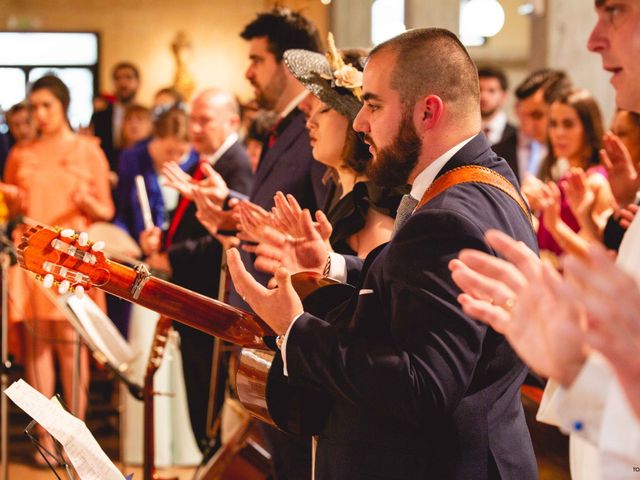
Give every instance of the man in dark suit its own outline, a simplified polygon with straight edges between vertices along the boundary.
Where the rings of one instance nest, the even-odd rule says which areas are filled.
[[[452,281],[447,265],[464,248],[474,248],[491,253],[482,236],[489,227],[503,230],[536,250],[536,241],[527,212],[500,189],[479,182],[454,185],[411,214],[412,209],[435,179],[462,166],[475,165],[496,171],[514,185],[518,184],[505,161],[497,157],[480,131],[479,91],[476,67],[454,34],[442,29],[416,29],[389,40],[373,49],[364,72],[363,107],[353,125],[364,134],[373,154],[370,175],[377,182],[387,184],[411,183],[413,200],[408,196],[399,207],[396,234],[390,242],[369,254],[362,267],[357,293],[323,319],[305,313],[285,267],[276,271],[277,289],[265,290],[242,268],[237,251],[229,251],[229,266],[237,289],[280,337],[278,342],[289,384],[323,392],[331,397],[334,403],[319,436],[316,457],[316,479],[439,479],[537,479],[536,465],[518,390],[527,371],[501,335],[464,315],[456,298],[460,291]],[[322,259],[322,242],[305,213],[308,238],[303,247]],[[314,267],[319,271],[326,267],[320,263]]]
[[[307,91],[292,75],[283,60],[283,54],[288,49],[298,48],[320,52],[321,44],[316,27],[302,15],[285,8],[276,8],[270,11],[261,13],[243,29],[240,36],[248,42],[250,63],[244,75],[254,87],[257,102],[261,108],[274,111],[278,114],[279,120],[263,149],[256,173],[255,181],[249,200],[269,211],[274,204],[273,196],[279,191],[293,195],[303,208],[308,208],[314,211],[324,204],[326,189],[322,181],[326,168],[313,159],[308,133],[305,127],[305,112]],[[279,480],[300,480],[309,478],[311,469],[311,437],[295,437],[265,427],[265,433],[268,438],[272,452],[274,477]],[[245,266],[264,286],[271,276],[255,270],[254,265],[255,256],[243,250],[242,259]],[[250,308],[232,287],[230,294],[230,303],[245,309]]]
[[[110,103],[102,110],[94,112],[91,119],[91,124],[94,134],[101,139],[101,147],[107,157],[112,172],[117,172],[121,128],[127,106],[133,104],[140,84],[140,76],[138,68],[129,62],[120,62],[112,68],[112,78],[114,87],[115,103]]]
[[[515,126],[508,122],[507,114],[504,110],[504,106],[507,99],[508,81],[504,71],[496,67],[487,66],[478,69],[480,92],[480,106],[482,121],[482,129],[492,145],[500,142],[511,135],[515,134]]]
[[[144,250],[149,253],[148,262],[151,266],[170,272],[172,282],[212,298],[218,298],[219,281],[222,252],[221,244],[212,237],[196,217],[196,205],[185,191],[173,213],[169,228],[164,238],[164,249],[159,249],[162,234],[158,228],[146,233]],[[240,123],[238,104],[233,95],[225,91],[217,89],[207,89],[194,99],[189,120],[189,137],[193,147],[192,156],[198,156],[201,162],[207,162],[224,180],[229,187],[241,193],[248,194],[251,190],[253,177],[248,156],[237,134]],[[181,337],[181,348],[191,423],[196,438],[203,451],[210,440],[207,436],[207,418],[209,403],[214,401],[208,397],[212,363],[213,337],[183,324],[174,324]],[[196,170],[202,168],[197,161],[195,167],[187,173],[196,178],[203,174]],[[219,378],[222,385],[226,376],[224,367]],[[218,394],[224,394],[224,388],[218,388]],[[212,412],[216,416],[218,412]]]
[[[305,127],[305,101],[308,92],[292,75],[283,60],[283,53],[288,49],[297,48],[320,52],[321,44],[316,27],[302,15],[284,8],[277,8],[271,11],[262,13],[245,27],[240,36],[249,43],[249,57],[250,63],[244,75],[254,88],[259,107],[277,112],[279,120],[264,148],[256,172],[256,178],[249,200],[268,210],[274,205],[273,195],[278,191],[291,194],[306,208],[315,209],[323,204],[326,190],[321,180],[326,168],[313,159],[308,133]]]
[[[549,106],[558,94],[570,85],[569,79],[563,71],[548,69],[541,69],[530,74],[515,90],[516,101],[515,110],[519,125],[518,129],[507,132],[499,142],[493,145],[493,151],[508,162],[521,184],[529,174],[536,177],[547,154],[547,130]]]

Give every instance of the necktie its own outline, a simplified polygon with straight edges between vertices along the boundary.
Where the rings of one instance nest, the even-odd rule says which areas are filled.
[[[273,126],[270,133],[268,140],[268,148],[272,148],[276,141],[279,133],[278,128],[283,119],[280,116]]]
[[[393,229],[392,238],[397,233],[411,215],[418,204],[418,200],[413,197],[409,194],[404,194],[398,207]]]

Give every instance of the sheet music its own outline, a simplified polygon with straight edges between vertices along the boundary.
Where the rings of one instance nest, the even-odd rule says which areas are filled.
[[[28,384],[24,380],[20,379],[7,388],[4,393],[18,406],[37,422],[57,440],[61,443],[71,463],[82,480],[121,480],[125,478],[107,456],[88,429],[85,423],[58,406]]]

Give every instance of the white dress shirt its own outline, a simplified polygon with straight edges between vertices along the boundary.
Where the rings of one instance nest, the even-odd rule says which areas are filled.
[[[459,143],[447,151],[431,163],[421,172],[416,177],[413,183],[410,195],[417,199],[422,199],[423,195],[433,182],[436,176],[449,160],[460,150],[476,136],[472,136]],[[346,264],[343,256],[334,252],[330,252],[331,262],[329,274],[328,276],[344,283],[347,277]],[[291,330],[295,322],[300,317],[298,316],[291,322],[283,339],[281,350],[283,362],[283,371],[285,376],[288,376],[286,357],[286,345]]]
[[[564,388],[551,379],[548,383],[537,416],[539,421],[557,426],[565,433],[570,434],[570,460],[571,472],[573,480],[626,479],[640,476],[634,469],[640,467],[640,422],[635,415],[611,366],[600,354],[595,352],[590,354],[576,379],[569,388]],[[640,215],[636,215],[624,236],[616,262],[618,266],[637,278],[640,271]]]
[[[499,142],[502,138],[504,131],[506,127],[508,118],[506,113],[502,110],[500,110],[487,122],[482,122],[482,129],[492,145],[494,145]]]

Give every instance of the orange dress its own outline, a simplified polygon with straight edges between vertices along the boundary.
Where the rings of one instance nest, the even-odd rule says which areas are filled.
[[[15,146],[10,152],[5,169],[5,182],[16,185],[26,192],[26,208],[25,215],[42,224],[71,228],[77,231],[84,231],[93,221],[79,209],[74,200],[74,195],[79,191],[89,191],[98,201],[106,206],[113,206],[110,192],[108,163],[97,138],[79,135],[74,135],[71,139],[61,140],[58,145],[38,140],[24,145]],[[10,291],[10,318],[15,321],[35,319],[44,320],[64,320],[65,316],[36,283],[34,276],[17,266],[12,268],[9,287]]]

